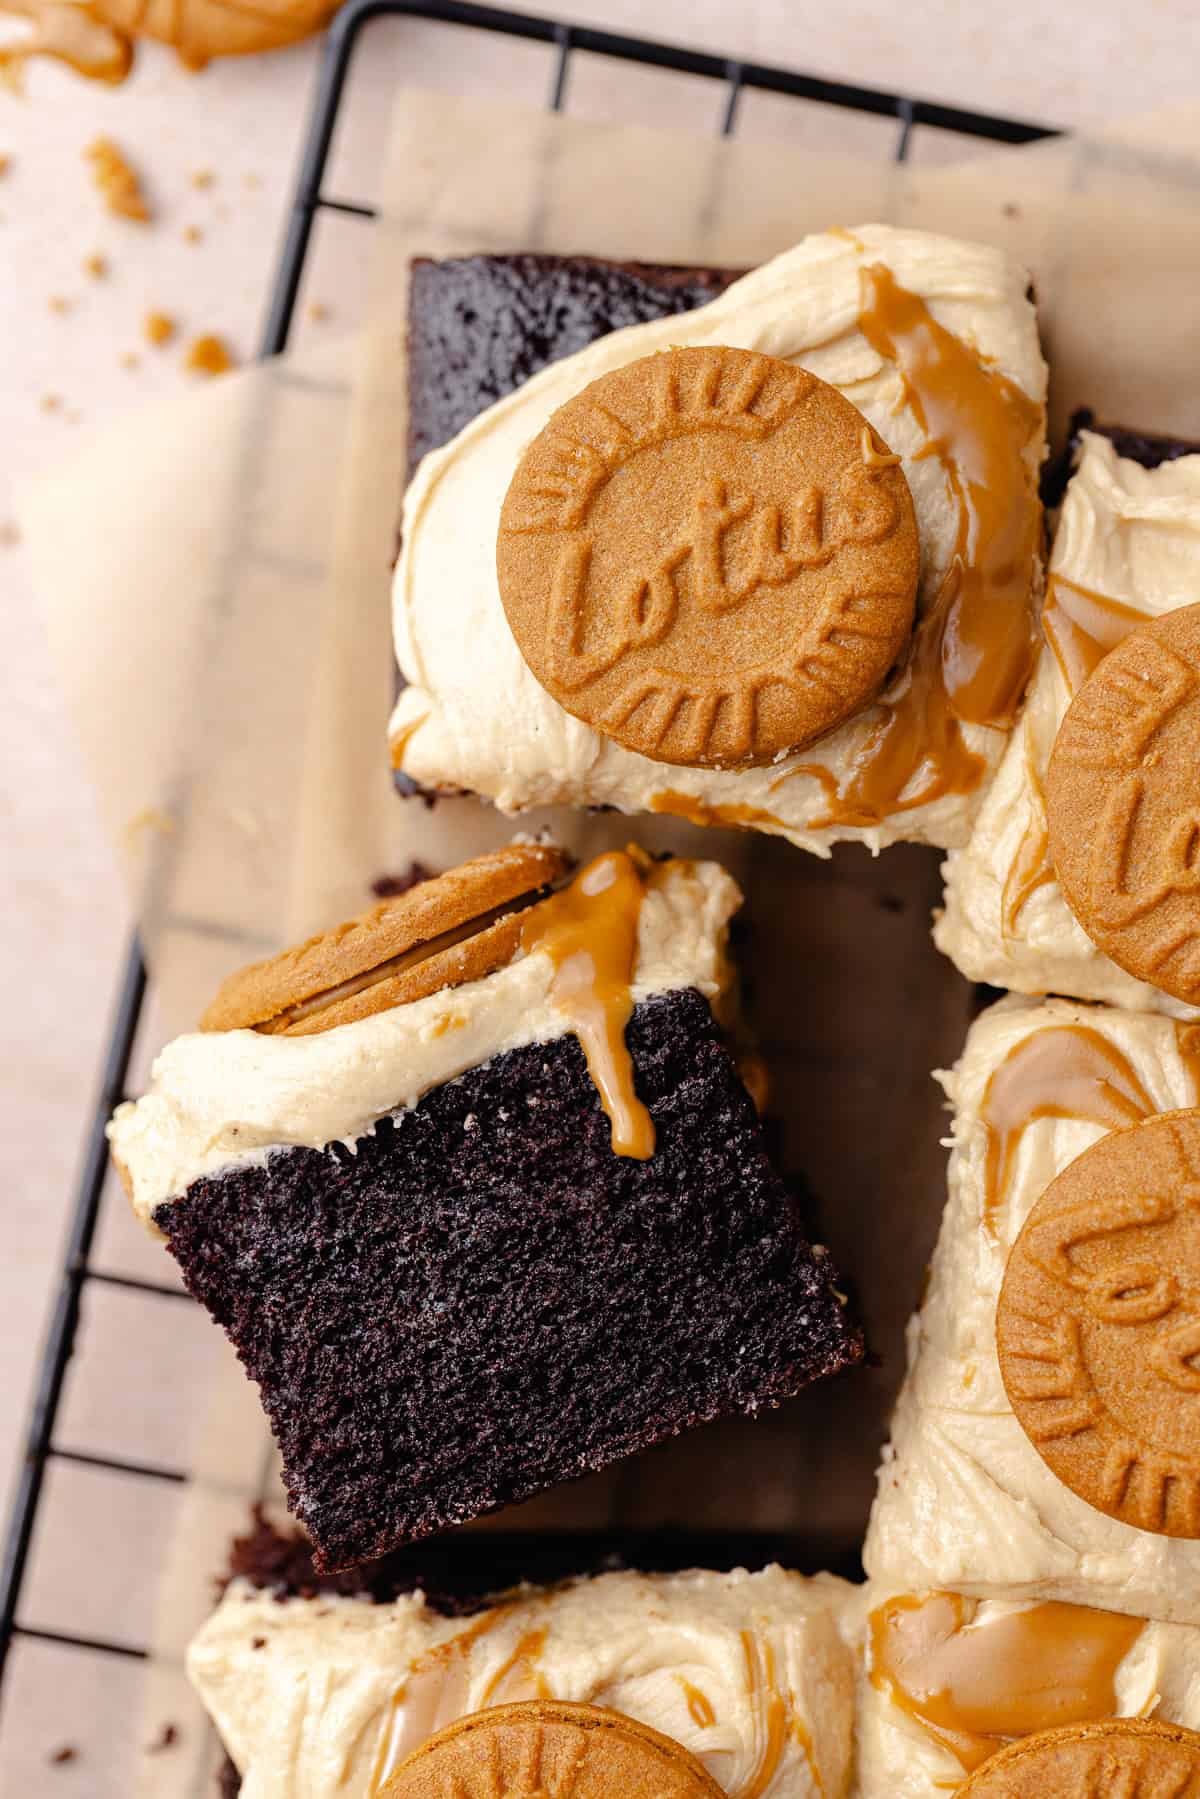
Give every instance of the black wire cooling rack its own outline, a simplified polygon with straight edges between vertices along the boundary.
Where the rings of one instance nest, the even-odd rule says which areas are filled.
[[[907,161],[917,130],[927,128],[1015,146],[1056,134],[1045,125],[928,102],[898,94],[551,19],[448,0],[351,0],[336,19],[328,37],[260,354],[271,358],[286,348],[316,218],[322,210],[371,220],[375,208],[322,191],[326,167],[355,52],[367,25],[383,16],[401,16],[549,46],[554,50],[548,105],[553,112],[565,109],[572,58],[588,53],[712,81],[723,93],[719,128],[722,136],[735,134],[743,93],[755,90],[896,121],[895,161]],[[185,1473],[119,1457],[77,1452],[57,1443],[55,1427],[88,1288],[103,1285],[190,1302],[180,1289],[104,1271],[91,1265],[107,1165],[106,1122],[124,1093],[147,986],[147,972],[136,937],[128,948],[112,1030],[91,1119],[55,1305],[44,1348],[24,1456],[0,1567],[0,1687],[14,1641],[23,1638],[67,1646],[101,1656],[144,1659],[149,1651],[138,1645],[33,1626],[20,1618],[22,1596],[47,1470],[56,1460],[147,1480],[183,1482]]]

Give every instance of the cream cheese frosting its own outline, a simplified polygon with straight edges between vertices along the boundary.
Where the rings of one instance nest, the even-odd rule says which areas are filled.
[[[948,1200],[924,1302],[908,1328],[908,1369],[885,1450],[863,1557],[869,1576],[883,1586],[916,1593],[942,1588],[982,1597],[1057,1599],[1169,1621],[1200,1623],[1200,1542],[1146,1533],[1095,1510],[1058,1480],[1030,1442],[1007,1401],[995,1348],[995,1312],[1010,1247],[1037,1199],[1056,1175],[1109,1129],[1140,1116],[1198,1103],[1197,1066],[1187,1031],[1166,1017],[1055,1000],[1036,1005],[1010,995],[976,1020],[956,1069],[941,1077],[953,1110]],[[1035,1115],[1046,1101],[1064,1103],[1065,1117]],[[1061,1051],[1063,1078],[1056,1081],[1052,1064]]]
[[[934,1793],[952,1792],[967,1777],[962,1759],[896,1699],[886,1680],[875,1680],[868,1643],[859,1688],[857,1712],[856,1791],[862,1799],[927,1799]],[[1190,1626],[1152,1622],[1145,1625],[1118,1664],[1112,1684],[1113,1716],[1148,1717],[1200,1728],[1200,1630]],[[1028,1607],[1028,1602],[984,1600],[975,1611],[969,1626],[985,1635]],[[871,1584],[855,1605],[863,1612],[882,1604],[887,1596]],[[1003,1694],[993,1695],[999,1711],[1003,1709]],[[978,1703],[981,1694],[975,1685],[970,1696]],[[1074,1670],[1063,1670],[1068,1682]]]
[[[438,1728],[489,1705],[541,1697],[594,1704],[624,1713],[678,1740],[699,1757],[727,1793],[745,1799],[839,1799],[850,1790],[856,1661],[838,1629],[837,1614],[853,1590],[831,1576],[806,1578],[774,1566],[757,1573],[696,1571],[666,1576],[616,1573],[514,1596],[469,1619],[447,1619],[430,1610],[420,1593],[381,1605],[354,1598],[277,1599],[239,1579],[189,1648],[188,1672],[242,1776],[241,1799],[370,1799],[399,1760]]]
[[[571,1031],[570,1019],[551,999],[555,967],[548,952],[535,950],[486,977],[315,1035],[291,1038],[244,1030],[186,1034],[167,1045],[155,1061],[148,1093],[118,1108],[109,1127],[110,1146],[126,1174],[135,1211],[152,1229],[154,1208],[182,1194],[194,1180],[295,1144],[319,1149],[336,1142],[353,1146],[383,1115],[415,1105],[426,1092],[511,1049],[553,1041]],[[741,891],[719,864],[682,860],[662,865],[641,901],[632,992],[634,1004],[670,990],[695,988],[711,1001],[719,1000],[730,979],[725,950],[728,921],[741,904]]]
[[[945,908],[935,927],[935,942],[968,977],[1025,993],[1056,993],[1196,1018],[1198,1012],[1121,970],[1093,944],[1068,907],[1049,862],[1043,788],[1054,740],[1073,695],[1072,672],[1044,637],[1024,712],[982,806],[968,845],[947,858]],[[1077,467],[1066,490],[1050,557],[1047,614],[1053,632],[1055,591],[1107,645],[1126,627],[1195,602],[1200,593],[1200,455],[1187,456],[1150,470],[1119,456],[1110,440],[1085,431]]]
[[[873,347],[860,324],[862,272],[880,263],[990,370],[1014,383],[1038,413],[1044,406],[1046,379],[1026,272],[995,249],[933,235],[872,225],[816,235],[738,281],[710,304],[691,313],[617,331],[543,371],[423,460],[407,494],[394,592],[396,651],[406,682],[391,723],[393,757],[406,774],[426,787],[459,787],[485,795],[506,813],[552,803],[613,807],[626,812],[671,811],[703,822],[750,824],[824,856],[837,839],[854,838],[874,849],[904,838],[948,847],[964,843],[982,790],[941,792],[869,824],[822,822],[830,808],[823,781],[799,771],[815,763],[840,790],[858,768],[879,716],[871,707],[802,752],[766,768],[723,770],[668,766],[621,747],[566,712],[532,676],[509,629],[496,579],[495,544],[501,505],[519,455],[556,409],[599,375],[673,345],[722,344],[792,360],[843,391],[902,460],[917,512],[923,557],[917,612],[927,612],[955,554],[962,516],[954,481],[894,362]],[[1000,762],[1006,730],[965,723],[961,734],[986,775]],[[1023,454],[1031,478],[1044,452],[1040,428]]]

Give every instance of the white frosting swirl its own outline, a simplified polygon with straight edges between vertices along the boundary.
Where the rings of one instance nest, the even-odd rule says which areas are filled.
[[[243,1777],[241,1799],[370,1799],[395,1761],[438,1728],[492,1704],[542,1697],[594,1704],[621,1712],[669,1735],[697,1754],[727,1793],[765,1799],[841,1799],[849,1791],[856,1662],[838,1630],[837,1615],[853,1590],[830,1576],[807,1578],[772,1567],[757,1573],[696,1571],[668,1576],[617,1573],[523,1594],[477,1618],[448,1620],[430,1611],[420,1595],[379,1606],[358,1599],[277,1600],[242,1581],[235,1582],[190,1647],[187,1670]]]
[[[390,727],[406,773],[427,787],[456,786],[487,796],[508,813],[543,804],[606,805],[627,812],[654,811],[656,795],[673,794],[695,807],[745,806],[761,816],[742,820],[824,856],[837,839],[854,838],[876,849],[895,840],[919,840],[946,847],[963,842],[980,796],[949,793],[867,828],[816,825],[828,808],[822,790],[811,777],[786,778],[799,763],[822,763],[843,785],[872,730],[870,708],[801,753],[770,767],[723,771],[668,766],[622,748],[562,709],[530,673],[508,625],[496,582],[495,549],[500,508],[520,454],[557,408],[596,377],[658,349],[681,344],[719,343],[792,360],[842,390],[902,459],[917,513],[923,555],[918,608],[930,605],[954,551],[960,512],[944,468],[906,397],[898,369],[874,350],[859,327],[860,271],[883,262],[903,286],[926,302],[934,318],[1041,406],[1047,381],[1025,271],[995,249],[934,235],[873,225],[814,236],[733,284],[723,295],[696,312],[618,331],[553,365],[485,412],[445,447],[425,457],[408,491],[393,600],[397,655],[407,680]],[[995,767],[1007,738],[1003,731],[964,725],[966,745]],[[1035,472],[1043,447],[1039,436],[1028,447],[1029,467]]]
[[[389,1112],[415,1105],[426,1092],[513,1048],[553,1041],[570,1031],[569,1019],[550,998],[554,966],[546,951],[533,951],[486,977],[318,1034],[293,1038],[247,1030],[187,1034],[171,1042],[155,1060],[149,1093],[118,1108],[107,1130],[113,1152],[126,1172],[136,1213],[150,1226],[155,1207],[178,1196],[198,1177],[262,1158],[274,1147],[355,1142]],[[736,882],[716,863],[680,861],[659,868],[641,903],[632,992],[634,1003],[666,991],[693,987],[712,1001],[729,979],[724,950],[728,921],[742,902]]]

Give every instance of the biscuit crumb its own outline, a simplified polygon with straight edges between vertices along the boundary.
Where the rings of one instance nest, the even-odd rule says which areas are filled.
[[[215,174],[211,169],[202,168],[194,171],[191,176],[191,185],[198,190],[207,190],[215,184],[216,178]]]
[[[48,1759],[49,1765],[64,1765],[76,1761],[79,1757],[79,1750],[73,1745],[65,1744],[49,1754]]]
[[[159,1736],[146,1747],[146,1754],[156,1754],[172,1748],[179,1740],[180,1734],[178,1726],[172,1722],[167,1722],[163,1726]]]
[[[82,266],[84,271],[90,278],[99,280],[106,278],[109,272],[109,264],[106,256],[98,252],[89,254],[84,260]]]
[[[92,166],[94,183],[110,213],[141,223],[149,223],[152,214],[137,172],[112,140],[103,136],[96,139],[83,153]]]
[[[42,395],[41,406],[42,410],[48,413],[58,412],[62,406],[62,397],[53,392]]]
[[[128,351],[121,354],[119,361],[121,367],[130,370],[140,367],[140,358],[136,352]]]
[[[8,175],[12,166],[12,159],[10,155],[6,153],[0,153],[0,180]]]
[[[190,372],[213,376],[219,375],[232,369],[235,365],[235,359],[223,339],[216,335],[206,334],[194,340],[187,353],[184,366]]]
[[[0,547],[7,548],[17,545],[20,541],[20,531],[16,524],[10,520],[0,522]]]
[[[203,238],[203,231],[198,225],[192,224],[185,228],[183,234],[184,240],[190,244],[197,244],[201,242]]]
[[[318,323],[327,321],[331,316],[331,310],[324,302],[314,301],[308,306],[307,315],[311,322]]]
[[[73,302],[65,296],[59,295],[51,295],[47,303],[49,312],[56,315],[64,315],[72,309]]]
[[[163,347],[173,339],[177,330],[176,322],[171,316],[156,310],[152,310],[145,315],[142,325],[143,335],[148,343],[155,347]]]
[[[261,177],[254,173],[248,173],[243,176],[243,184],[247,189],[254,190],[261,187]]]

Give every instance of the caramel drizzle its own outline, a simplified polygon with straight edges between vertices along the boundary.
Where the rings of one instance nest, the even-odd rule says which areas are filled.
[[[686,1698],[689,1714],[699,1729],[710,1729],[716,1723],[716,1713],[711,1701],[704,1692],[684,1676],[678,1674],[676,1678]]]
[[[761,1743],[756,1766],[745,1785],[739,1791],[735,1799],[762,1799],[777,1774],[788,1736],[789,1708],[777,1686],[774,1651],[770,1643],[758,1639],[752,1630],[742,1630],[741,1635],[749,1689]]]
[[[760,826],[782,827],[782,821],[769,811],[743,803],[727,803],[711,804],[679,791],[667,789],[653,794],[649,801],[649,809],[652,813],[678,817],[700,827],[728,827],[745,829]]]
[[[1146,622],[1146,614],[1134,607],[1086,587],[1057,573],[1049,577],[1042,617],[1044,635],[1055,656],[1070,694],[1075,694],[1106,655],[1136,627]]]
[[[1007,872],[1003,888],[1001,922],[1005,936],[1012,937],[1015,933],[1021,913],[1034,892],[1056,880],[1056,873],[1049,855],[1049,834],[1042,783],[1033,762],[1029,760],[1026,770],[1030,785],[1031,818],[1024,832],[1016,855]]]
[[[510,1655],[489,1680],[484,1688],[478,1709],[515,1702],[524,1699],[546,1699],[552,1696],[544,1677],[536,1665],[543,1653],[549,1629],[542,1625],[524,1633]]]
[[[403,758],[409,744],[416,733],[427,720],[430,714],[426,713],[411,721],[397,731],[391,739],[390,748],[391,767],[396,770],[401,770],[403,766]]]
[[[1142,1120],[1157,1110],[1127,1058],[1101,1033],[1084,1025],[1043,1027],[1015,1045],[989,1078],[980,1111],[987,1135],[984,1224],[994,1232],[995,1215],[1005,1195],[1023,1134],[1033,1123],[1042,1118],[1079,1119],[1112,1129]]]
[[[610,1121],[613,1153],[642,1160],[650,1159],[655,1149],[654,1125],[645,1106],[636,1095],[632,1061],[624,1036],[633,1009],[632,982],[637,950],[639,914],[647,880],[633,852],[609,852],[587,865],[566,888],[530,910],[523,929],[522,944],[527,955],[542,950],[554,964],[550,1000],[565,1016],[582,1047],[603,1108]]]
[[[1004,1743],[1051,1727],[1113,1717],[1117,1710],[1116,1675],[1145,1627],[1141,1619],[1058,1602],[1039,1603],[974,1624],[975,1605],[955,1594],[939,1593],[923,1598],[901,1595],[870,1614],[871,1682],[956,1757],[965,1774],[981,1764]]]
[[[1034,478],[1023,457],[1041,427],[1041,409],[1011,380],[986,366],[880,263],[863,268],[859,326],[870,345],[896,365],[908,405],[943,467],[959,514],[954,552],[933,603],[915,629],[907,663],[892,690],[879,701],[879,715],[843,786],[822,764],[803,764],[781,776],[781,781],[805,774],[820,782],[829,810],[814,826],[868,827],[952,793],[970,793],[982,780],[986,760],[966,747],[961,724],[1008,726],[1034,666],[1031,595],[1041,516]]]

